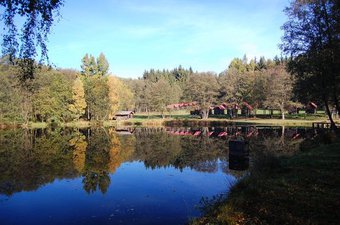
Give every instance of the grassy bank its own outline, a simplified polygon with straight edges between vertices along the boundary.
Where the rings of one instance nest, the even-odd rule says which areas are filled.
[[[203,224],[337,224],[340,219],[339,206],[340,208],[340,142],[328,145],[325,145],[298,153],[290,157],[282,157],[273,162],[261,166],[261,172],[252,172],[233,187],[228,196],[218,198],[213,201],[206,203],[204,207],[206,215],[198,220],[194,221],[194,225]]]
[[[164,120],[158,113],[142,114],[136,114],[133,119],[124,122],[130,124],[135,124],[144,126],[146,125],[153,124],[169,126],[224,126],[234,124],[266,125],[279,126],[296,126],[311,127],[313,122],[326,122],[327,120],[325,116],[308,115],[304,117],[294,117],[290,115],[287,116],[287,119],[283,120],[279,118],[246,118],[238,117],[240,118],[229,119],[225,116],[212,116],[207,119],[200,119],[196,116],[190,116],[186,111],[180,111],[175,114],[166,114]]]
[[[164,119],[159,113],[148,113],[150,114],[143,113],[137,114],[131,119],[125,120],[89,121],[83,121],[83,120],[65,123],[61,122],[51,124],[40,122],[30,122],[29,124],[25,125],[18,123],[0,123],[0,128],[24,127],[33,128],[45,128],[49,126],[70,127],[82,128],[94,126],[102,126],[106,127],[111,126],[187,126],[215,126],[240,125],[244,124],[251,125],[260,125],[283,126],[292,126],[311,127],[313,122],[325,122],[327,121],[325,117],[310,115],[304,118],[300,117],[291,117],[287,116],[287,119],[283,120],[279,118],[242,118],[242,117],[231,119],[226,118],[226,116],[212,116],[207,119],[201,119],[196,116],[191,116],[185,111],[180,111],[170,114],[166,114]],[[340,123],[340,120],[336,121]]]

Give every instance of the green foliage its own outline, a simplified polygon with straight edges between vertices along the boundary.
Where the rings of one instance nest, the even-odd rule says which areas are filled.
[[[213,104],[217,102],[218,91],[219,89],[219,85],[217,81],[217,77],[215,74],[211,73],[195,73],[190,76],[185,89],[184,90],[184,94],[185,98],[189,101],[197,101],[200,106],[201,111],[202,115],[202,118],[208,118],[208,113],[209,109]]]
[[[83,77],[86,105],[87,103],[87,108],[86,112],[87,114],[87,118],[90,119],[92,118],[98,120],[102,120],[106,118],[109,114],[110,110],[109,91],[109,87],[107,83],[107,79],[105,77],[97,76],[86,76],[88,77]]]
[[[175,83],[174,82],[178,83],[182,88],[188,79],[188,76],[193,73],[192,68],[186,69],[184,69],[181,65],[170,71],[168,70],[158,70],[150,69],[150,71],[145,71],[143,75],[143,79],[148,81],[155,82],[156,82],[161,79],[165,79],[167,81],[171,84]]]
[[[47,51],[47,37],[50,32],[50,29],[54,21],[54,18],[56,14],[58,15],[60,7],[63,5],[63,0],[45,1],[23,0],[18,1],[4,0],[0,2],[0,6],[4,8],[4,12],[1,16],[4,23],[4,35],[2,35],[2,51],[3,55],[9,55],[10,61],[18,63],[15,59],[19,58],[23,59],[19,63],[23,71],[20,75],[22,80],[25,81],[34,77],[35,58],[37,55],[37,48],[40,48],[41,61],[48,59]],[[18,29],[18,24],[22,25],[21,29]],[[20,21],[15,17],[20,16]]]
[[[18,67],[9,64],[3,59],[1,70],[7,75],[3,77],[3,86],[0,104],[4,105],[1,116],[2,120],[20,120],[26,123],[30,121],[49,121],[53,120],[66,122],[72,120],[82,118],[100,120],[111,119],[118,110],[131,110],[148,113],[158,111],[164,117],[166,111],[170,112],[171,108],[166,106],[181,102],[198,102],[196,109],[200,109],[202,118],[207,118],[210,107],[225,103],[232,105],[236,103],[241,104],[246,101],[255,109],[266,106],[275,109],[279,108],[286,109],[291,102],[292,91],[290,86],[274,74],[284,74],[289,77],[285,71],[286,59],[276,57],[274,60],[259,60],[266,65],[260,70],[256,68],[257,63],[255,59],[248,60],[245,55],[242,60],[236,58],[230,63],[229,68],[218,76],[211,72],[200,73],[194,72],[190,69],[185,69],[180,66],[170,71],[151,70],[144,73],[143,79],[120,79],[107,74],[108,66],[105,56],[101,53],[97,60],[91,55],[86,54],[82,60],[81,75],[78,79],[78,72],[70,70],[55,70],[51,68],[43,67],[37,71],[36,79],[26,81],[24,85],[18,86],[19,81],[16,77]],[[276,103],[281,99],[275,94],[279,92],[286,95],[284,107]],[[15,77],[12,80],[5,77]]]
[[[33,107],[33,112],[35,116],[38,121],[47,121],[51,118],[54,117],[59,120],[66,121],[70,119],[71,117],[70,111],[68,109],[69,105],[72,101],[72,85],[68,81],[64,75],[58,72],[54,71],[42,71],[38,73],[36,78],[34,81],[35,86],[35,90],[32,101]]]
[[[219,77],[219,82],[221,86],[220,93],[220,100],[224,102],[231,102],[240,103],[244,101],[250,101],[251,96],[253,88],[253,85],[252,87],[254,77],[253,73],[247,72],[243,72],[247,70],[246,69],[245,67],[242,69],[238,69],[234,67],[230,67],[226,74]]]
[[[164,79],[161,79],[154,83],[150,82],[146,85],[145,94],[150,97],[149,98],[148,106],[150,110],[155,111],[159,111],[163,115],[166,110],[167,110],[166,106],[175,103],[179,102],[181,95],[181,91],[180,87],[176,84],[175,83],[171,85],[171,84]]]
[[[92,55],[91,54],[89,55],[86,53],[84,57],[82,59],[81,70],[82,68],[81,74],[87,76],[91,76],[95,75],[102,76],[108,75],[109,69],[109,64],[104,54],[102,52],[97,58],[97,59]]]
[[[287,110],[292,96],[293,81],[292,78],[285,70],[282,66],[277,66],[275,70],[273,70],[269,79],[269,84],[268,95],[265,102],[264,101],[265,106],[266,106],[272,109],[277,109],[278,107],[281,111],[282,115],[282,119],[285,119],[285,110]]]
[[[0,66],[0,122],[23,122],[24,119],[22,115],[22,110],[21,106],[22,106],[23,97],[21,94],[21,89],[19,85],[19,81],[16,76],[15,77],[16,72],[15,68],[6,66],[2,64]]]
[[[81,69],[82,69],[81,73],[86,76],[91,76],[96,75],[98,71],[98,67],[95,59],[94,56],[86,54],[83,58],[82,61]]]
[[[288,17],[288,21],[281,27],[284,31],[283,41],[281,48],[285,53],[291,56],[289,63],[289,71],[295,75],[296,79],[295,91],[299,99],[305,103],[317,99],[323,102],[326,107],[326,111],[334,129],[335,127],[329,108],[329,104],[334,104],[337,110],[340,111],[339,99],[340,95],[339,87],[340,55],[340,12],[339,1],[335,0],[324,0],[306,1],[294,0],[285,11]]]
[[[97,59],[97,70],[99,75],[103,76],[108,74],[109,68],[109,64],[104,54],[102,53],[101,52]]]
[[[72,89],[72,100],[68,107],[71,113],[72,113],[72,117],[75,119],[79,119],[83,114],[84,116],[86,106],[84,86],[82,80],[79,78],[78,78],[74,81]]]
[[[85,94],[86,105],[87,105],[86,111],[86,115],[88,120],[92,119],[101,120],[107,119],[111,119],[118,110],[134,109],[133,93],[130,90],[122,81],[117,78],[112,76],[108,76],[109,64],[104,54],[101,52],[97,60],[91,55],[86,54],[83,58],[81,67],[82,69],[81,73],[84,86]]]

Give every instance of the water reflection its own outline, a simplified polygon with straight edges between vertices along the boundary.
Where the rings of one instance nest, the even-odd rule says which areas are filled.
[[[210,197],[226,192],[237,179],[247,173],[247,169],[252,166],[252,145],[260,145],[264,148],[271,149],[278,144],[288,144],[313,134],[306,129],[298,128],[229,126],[231,127],[202,127],[154,128],[98,128],[88,129],[0,130],[0,224],[134,224],[186,224],[190,217],[198,216],[201,212],[195,207],[203,197]],[[231,140],[243,140],[249,143],[249,149],[243,148],[240,152],[228,147]]]
[[[47,183],[51,183],[56,179],[82,177],[83,189],[88,193],[93,193],[100,189],[101,193],[106,193],[111,183],[109,174],[113,174],[120,166],[124,162],[138,161],[144,163],[145,167],[151,169],[173,167],[179,170],[186,168],[201,172],[215,173],[220,167],[227,174],[233,174],[233,170],[246,170],[249,166],[249,154],[245,152],[228,151],[228,141],[240,135],[248,140],[272,137],[287,137],[291,140],[305,136],[309,134],[307,129],[274,129],[266,127],[235,127],[209,128],[160,128],[156,129],[146,128],[139,128],[135,129],[129,128],[113,129],[97,128],[89,130],[72,130],[68,129],[46,130],[0,130],[0,194],[10,195],[16,192],[34,190]]]

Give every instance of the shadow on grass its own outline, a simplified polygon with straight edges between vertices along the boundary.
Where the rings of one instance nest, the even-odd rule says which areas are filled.
[[[339,196],[340,176],[340,144],[338,139],[337,142],[329,145],[324,145],[311,149],[300,151],[292,156],[283,156],[277,157],[272,154],[264,154],[256,160],[255,171],[252,171],[249,176],[245,177],[231,189],[228,197],[217,198],[205,202],[207,209],[203,210],[204,216],[193,221],[193,225],[204,224],[316,224],[338,224],[340,217],[338,210],[340,206]]]

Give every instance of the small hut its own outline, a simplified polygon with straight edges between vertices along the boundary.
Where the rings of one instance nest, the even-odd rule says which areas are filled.
[[[220,105],[213,108],[214,112],[214,115],[224,115],[225,113],[226,106],[224,103]]]
[[[133,117],[134,112],[132,111],[120,111],[115,114],[115,119],[117,120],[134,118]]]
[[[250,116],[251,112],[253,109],[253,107],[246,102],[242,102],[241,107],[241,114],[242,116],[246,116],[246,117]]]
[[[306,113],[313,114],[317,113],[316,112],[317,106],[314,102],[309,102],[309,103],[306,107]]]

